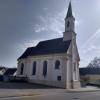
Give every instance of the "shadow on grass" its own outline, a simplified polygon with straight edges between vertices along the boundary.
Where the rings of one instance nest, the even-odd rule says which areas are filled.
[[[0,89],[60,89],[60,88],[48,86],[37,84],[24,82],[0,82]]]

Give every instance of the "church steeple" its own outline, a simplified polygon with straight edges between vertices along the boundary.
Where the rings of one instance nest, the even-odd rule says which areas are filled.
[[[71,1],[70,1],[67,14],[65,19],[67,19],[69,17],[73,17],[72,10]]]
[[[75,18],[73,16],[72,9],[71,0],[69,3],[68,10],[65,20],[65,32],[63,33],[63,37],[65,41],[67,40],[71,40],[73,36],[75,33]]]

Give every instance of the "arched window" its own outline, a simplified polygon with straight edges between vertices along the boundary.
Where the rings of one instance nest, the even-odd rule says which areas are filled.
[[[44,61],[43,64],[43,76],[46,77],[47,73],[47,61]]]
[[[21,67],[20,74],[23,75],[24,65],[22,62]]]
[[[32,75],[36,75],[36,62],[37,61],[33,62],[33,66]]]
[[[60,61],[58,60],[56,60],[55,65],[55,69],[60,69]]]

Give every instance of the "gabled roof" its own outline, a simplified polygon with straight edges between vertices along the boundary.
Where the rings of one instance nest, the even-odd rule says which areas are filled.
[[[79,69],[80,75],[100,75],[100,68],[81,68]]]
[[[59,53],[63,53],[67,52],[68,49],[70,45],[71,40],[65,41],[63,41],[63,38],[56,38],[58,39],[54,39],[40,42],[39,43],[36,47],[31,47],[26,49],[26,50],[18,60],[20,59],[27,58],[29,56],[30,56],[45,55]]]

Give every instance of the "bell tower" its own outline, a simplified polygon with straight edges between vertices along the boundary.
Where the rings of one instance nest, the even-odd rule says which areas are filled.
[[[63,32],[63,39],[64,41],[71,40],[72,40],[73,35],[75,35],[75,18],[73,17],[72,10],[71,1],[70,1],[67,14],[65,20],[65,32]]]
[[[67,56],[70,58],[67,60],[67,72],[66,79],[67,77],[66,81],[67,80],[66,82],[67,86],[65,87],[70,88],[79,88],[80,86],[79,71],[79,67],[80,57],[78,51],[76,40],[75,25],[75,19],[73,15],[72,10],[71,1],[70,1],[67,14],[65,20],[65,32],[63,32],[63,41],[66,41],[71,40],[71,42],[69,50],[67,53],[67,54],[71,56]]]

